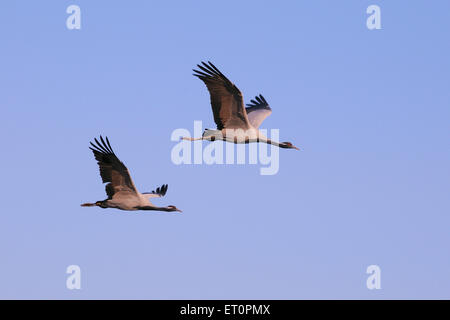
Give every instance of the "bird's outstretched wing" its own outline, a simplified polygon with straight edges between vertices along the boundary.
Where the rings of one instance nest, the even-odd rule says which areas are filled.
[[[120,192],[127,193],[136,194],[137,190],[131,178],[128,170],[124,164],[120,161],[114,153],[107,137],[105,141],[101,135],[100,137],[100,141],[95,138],[96,144],[92,143],[90,149],[93,151],[95,158],[98,162],[101,177],[103,183],[109,182],[106,186],[106,192],[109,198],[112,199],[114,195]]]
[[[235,129],[240,128],[246,130],[250,128],[250,125],[244,105],[242,94],[238,88],[229,80],[210,62],[206,63],[202,61],[202,65],[197,65],[201,71],[193,69],[194,75],[203,81],[206,85],[210,94],[211,104],[216,125],[218,130],[227,129]]]
[[[163,197],[166,193],[168,189],[168,185],[166,184],[165,184],[160,187],[156,188],[156,189],[149,193],[150,192],[141,193],[147,196],[149,198]]]
[[[256,101],[252,99],[250,104],[247,104],[247,106],[246,110],[250,123],[254,128],[258,128],[268,115],[269,116],[272,112],[272,111],[269,105],[263,96],[260,94],[260,95],[255,97]]]

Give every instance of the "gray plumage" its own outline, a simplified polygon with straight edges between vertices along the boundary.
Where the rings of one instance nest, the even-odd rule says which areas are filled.
[[[190,141],[201,140],[221,140],[233,143],[245,143],[260,142],[274,145],[282,148],[299,149],[289,142],[281,142],[273,141],[264,136],[258,129],[266,117],[270,115],[272,111],[268,103],[262,95],[256,96],[245,108],[243,97],[241,91],[215,66],[210,62],[207,63],[203,62],[197,65],[199,70],[194,70],[194,75],[204,82],[210,94],[210,101],[217,130],[206,129],[201,138],[184,137],[181,139]]]
[[[135,186],[128,169],[118,158],[114,152],[107,137],[104,139],[100,135],[100,141],[95,138],[95,144],[91,142],[91,149],[98,163],[100,171],[100,175],[103,183],[107,183],[105,190],[108,198],[102,201],[98,201],[94,203],[85,203],[81,205],[85,207],[94,206],[98,206],[102,208],[113,208],[130,211],[143,210],[166,211],[181,211],[174,206],[158,207],[152,204],[149,199],[157,197],[161,197],[165,195],[169,186],[166,184],[149,193],[140,193]]]

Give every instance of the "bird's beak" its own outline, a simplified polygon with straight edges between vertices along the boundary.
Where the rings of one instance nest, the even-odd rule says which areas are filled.
[[[293,148],[300,151],[300,148],[293,146]]]
[[[175,211],[182,213],[182,210],[178,209]]]

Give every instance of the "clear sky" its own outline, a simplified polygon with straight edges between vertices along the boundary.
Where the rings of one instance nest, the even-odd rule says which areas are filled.
[[[11,1],[0,1],[1,57],[0,61],[1,153],[0,162],[2,170],[0,229],[0,298],[22,298],[271,299],[311,299],[450,298],[449,122],[450,114],[450,1],[363,0],[333,1]],[[171,160],[171,133],[178,128],[193,130],[193,120],[201,120],[206,128],[214,127],[208,92],[202,82],[192,76],[192,68],[202,60],[210,60],[242,90],[246,101],[262,92],[274,110],[262,127],[280,129],[280,139],[301,147],[304,151],[280,150],[280,169],[277,175],[261,176],[258,165],[174,165]],[[109,137],[118,157],[128,166],[139,190],[150,191],[166,182],[170,186],[166,197],[153,201],[159,205],[173,204],[182,209],[182,214],[143,212],[139,213],[79,207],[82,202],[104,200],[105,194],[96,163],[89,148],[89,141],[101,134]],[[375,264],[381,268],[381,290],[366,289],[366,267]],[[81,290],[66,289],[66,268],[70,265],[81,266]],[[81,30],[66,29],[67,7],[73,3],[81,7]],[[382,30],[368,30],[366,8],[374,3],[380,6]]]

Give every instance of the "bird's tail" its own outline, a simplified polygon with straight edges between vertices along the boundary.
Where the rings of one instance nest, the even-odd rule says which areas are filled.
[[[95,203],[84,203],[80,205],[83,207],[92,207],[98,205]]]

